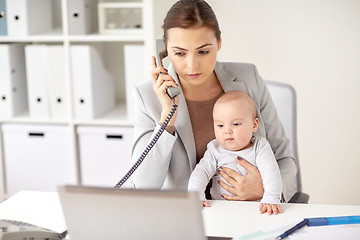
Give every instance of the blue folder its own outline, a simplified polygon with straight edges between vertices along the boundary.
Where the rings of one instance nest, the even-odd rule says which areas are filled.
[[[360,224],[360,215],[357,215],[353,216],[346,216],[332,217],[314,218],[309,218],[308,217],[309,221],[307,225],[310,227],[315,226],[335,225],[354,224]]]
[[[0,0],[0,35],[7,35],[7,26],[6,5],[6,0]]]

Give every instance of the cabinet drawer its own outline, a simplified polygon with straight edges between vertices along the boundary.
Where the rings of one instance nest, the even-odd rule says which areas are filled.
[[[79,141],[80,157],[81,179],[83,185],[104,186],[114,186],[127,172],[130,168],[131,160],[131,152],[133,141],[133,127],[96,127],[78,126],[77,131]],[[128,182],[123,185],[126,186],[130,186]]]
[[[7,124],[3,124],[2,128],[3,134],[4,153],[5,163],[6,192],[11,196],[21,190],[46,191],[57,191],[58,185],[75,183],[75,178],[72,174],[74,173],[74,165],[71,160],[70,154],[69,135],[69,130],[67,126],[41,125]]]

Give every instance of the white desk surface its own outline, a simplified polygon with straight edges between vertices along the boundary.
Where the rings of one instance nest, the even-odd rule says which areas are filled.
[[[283,212],[282,214],[270,216],[265,214],[260,214],[258,210],[259,202],[241,202],[223,201],[219,201],[210,201],[211,207],[203,208],[203,215],[205,231],[208,236],[214,236],[233,237],[240,236],[273,226],[276,227],[277,224],[283,225],[291,221],[296,221],[303,218],[314,217],[324,217],[354,215],[360,215],[360,206],[336,205],[300,204],[282,204]],[[7,219],[23,221],[44,227],[59,232],[65,231],[66,226],[57,192],[43,192],[21,191],[0,204],[0,219]]]

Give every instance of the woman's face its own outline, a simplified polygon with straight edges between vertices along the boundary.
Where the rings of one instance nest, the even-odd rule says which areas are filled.
[[[181,83],[183,87],[185,86],[199,86],[205,84],[209,78],[214,77],[214,70],[216,63],[216,56],[221,47],[221,40],[217,41],[214,30],[205,27],[197,27],[188,29],[176,28],[172,28],[167,31],[168,37],[167,48],[168,54]]]

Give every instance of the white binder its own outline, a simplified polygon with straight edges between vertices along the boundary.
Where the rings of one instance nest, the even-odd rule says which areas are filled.
[[[50,119],[50,112],[48,91],[47,70],[47,45],[27,45],[25,48],[26,70],[28,91],[29,111],[30,118],[46,119]]]
[[[150,66],[148,70],[146,67],[145,60],[145,49],[144,45],[132,45],[124,45],[124,56],[125,78],[126,96],[126,100],[127,116],[128,120],[132,121],[133,117],[133,100],[132,96],[133,88],[137,85],[143,82],[148,79],[147,76],[149,76]]]
[[[3,35],[7,35],[7,15],[6,4],[6,0],[0,0],[0,36]]]
[[[47,78],[49,89],[49,100],[50,114],[52,119],[56,119],[61,120],[68,119],[69,115],[69,98],[67,88],[67,82],[65,62],[65,53],[63,45],[47,45],[47,59],[48,67],[46,67],[47,73]]]
[[[1,73],[0,82],[0,117],[10,118],[15,116],[23,112],[28,109],[26,80],[25,63],[24,44],[0,44],[0,75]]]
[[[72,0],[68,2],[68,8],[69,30],[69,34],[76,35],[86,34],[95,31],[97,23],[97,16],[96,5],[97,1],[91,0]]]
[[[52,1],[46,0],[36,0],[32,1],[24,0],[6,0],[7,13],[8,35],[27,35],[44,32],[51,30],[52,26],[52,11],[51,7],[52,5]]]
[[[77,120],[87,120],[95,118],[109,111],[115,107],[115,96],[113,78],[107,71],[104,66],[101,56],[97,50],[93,46],[87,45],[73,45],[71,48],[71,64],[72,74],[74,115]]]

